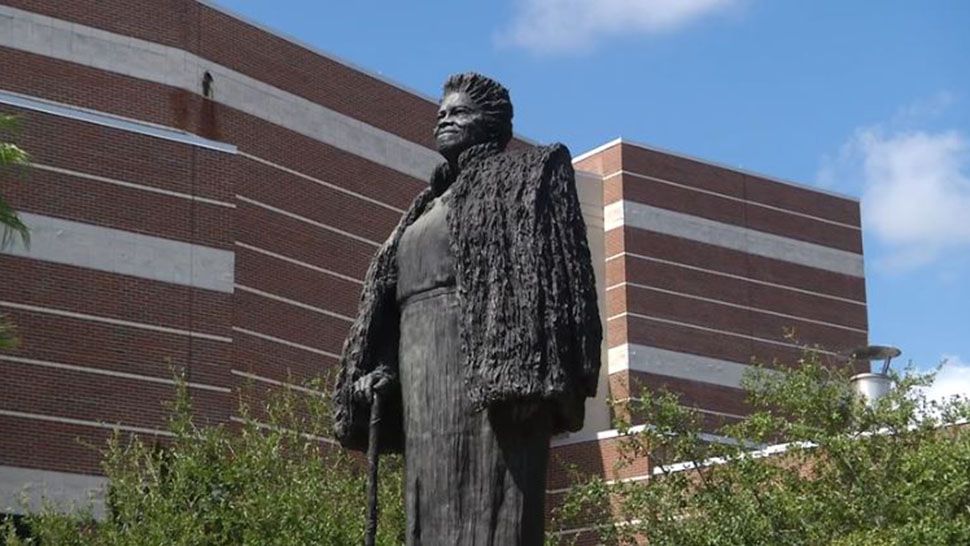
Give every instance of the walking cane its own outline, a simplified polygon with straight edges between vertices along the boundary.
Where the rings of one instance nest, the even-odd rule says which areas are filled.
[[[368,518],[365,541],[365,546],[375,546],[378,518],[378,474],[379,458],[378,447],[382,397],[379,392],[375,390],[373,395],[369,427],[368,448],[367,456],[369,465],[368,488]]]

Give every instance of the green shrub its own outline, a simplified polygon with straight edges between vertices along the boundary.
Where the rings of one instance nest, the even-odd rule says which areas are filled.
[[[23,518],[31,536],[18,539],[9,524],[6,531],[9,545],[108,546],[148,545],[359,546],[363,541],[366,513],[366,463],[325,440],[330,434],[329,403],[324,397],[287,389],[274,391],[267,402],[255,407],[241,401],[239,426],[198,426],[194,423],[187,388],[180,382],[170,421],[171,438],[156,443],[145,437],[116,433],[105,450],[103,468],[111,483],[105,495],[106,517],[97,522],[88,510],[65,515],[49,509]],[[382,457],[380,489],[381,516],[378,545],[402,545],[404,528],[402,464],[400,457]]]
[[[779,374],[758,367],[745,380],[753,413],[740,421],[718,427],[713,432],[730,441],[713,442],[702,434],[700,415],[669,393],[644,391],[630,409],[651,425],[640,430],[621,423],[629,433],[622,444],[628,460],[648,456],[656,469],[649,479],[613,483],[598,479],[577,484],[556,513],[549,544],[570,544],[576,534],[554,532],[592,525],[606,544],[649,544],[653,546],[820,546],[970,545],[970,431],[963,425],[970,412],[966,399],[927,401],[922,390],[933,381],[933,374],[920,374],[911,369],[894,377],[895,388],[872,408],[851,392],[849,379],[853,372],[849,367],[822,363],[822,354],[809,350],[791,373]],[[766,454],[763,447],[785,445],[785,449]]]

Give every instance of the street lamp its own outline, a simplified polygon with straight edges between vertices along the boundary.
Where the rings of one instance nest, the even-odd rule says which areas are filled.
[[[848,357],[856,361],[870,361],[870,372],[857,374],[850,379],[850,383],[854,391],[863,397],[868,405],[872,406],[879,399],[889,392],[892,383],[888,373],[891,360],[901,354],[901,350],[895,347],[873,345],[853,350]],[[875,361],[883,361],[882,367],[876,372],[871,372],[871,363]]]

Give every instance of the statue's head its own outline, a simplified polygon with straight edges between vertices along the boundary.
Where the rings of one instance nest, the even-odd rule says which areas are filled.
[[[450,162],[455,161],[459,154],[472,146],[489,142],[496,142],[503,150],[512,137],[512,122],[513,110],[507,89],[493,80],[475,72],[451,75],[445,83],[434,133],[439,152]]]

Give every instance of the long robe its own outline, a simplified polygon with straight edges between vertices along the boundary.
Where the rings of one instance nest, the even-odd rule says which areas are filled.
[[[404,414],[407,546],[529,546],[543,543],[545,479],[549,447],[549,414],[540,404],[532,412],[516,411],[512,406],[476,412],[465,386],[460,346],[458,294],[446,220],[450,191],[431,202],[420,217],[405,230],[398,247],[397,303],[401,313],[398,367]]]

